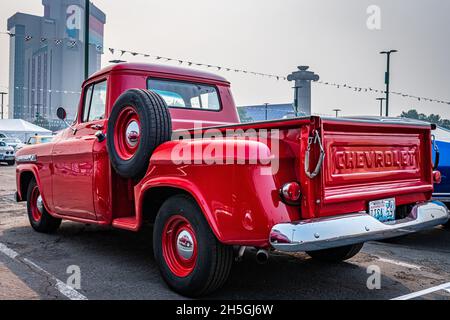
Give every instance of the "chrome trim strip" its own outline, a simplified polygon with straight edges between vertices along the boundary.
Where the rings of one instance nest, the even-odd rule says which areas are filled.
[[[450,195],[444,195],[440,196],[439,194],[439,196],[433,195],[433,200],[439,201],[445,203],[450,203]]]
[[[371,241],[395,237],[431,228],[438,225],[445,224],[449,218],[449,212],[443,203],[436,201],[432,201],[415,205],[407,218],[387,223],[380,222],[366,213],[357,213],[339,216],[307,220],[296,222],[279,224],[274,226],[271,231],[269,239],[270,243],[274,249],[287,252],[315,251]]]
[[[37,155],[35,154],[28,154],[30,155],[26,155],[16,156],[16,162],[21,163],[37,162]]]

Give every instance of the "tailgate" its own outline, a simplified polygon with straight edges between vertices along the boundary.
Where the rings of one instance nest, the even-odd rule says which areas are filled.
[[[317,190],[320,194],[319,215],[332,215],[351,212],[367,211],[369,201],[395,197],[397,205],[409,204],[430,199],[433,190],[432,175],[431,126],[427,125],[415,124],[386,123],[375,121],[334,120],[322,119],[321,126],[321,133],[326,155],[321,174],[317,179],[321,185]]]

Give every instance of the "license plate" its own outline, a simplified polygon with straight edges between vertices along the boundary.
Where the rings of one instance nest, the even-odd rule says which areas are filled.
[[[395,198],[391,198],[393,199],[386,199],[369,202],[369,214],[373,217],[381,222],[386,222],[395,220],[395,213],[396,207],[395,202]]]

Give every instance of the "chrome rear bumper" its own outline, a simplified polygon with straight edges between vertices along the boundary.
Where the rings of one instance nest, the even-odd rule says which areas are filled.
[[[415,205],[407,218],[387,223],[383,223],[377,220],[366,213],[358,213],[333,217],[321,218],[289,223],[284,223],[276,225],[272,228],[270,235],[270,242],[273,248],[280,251],[291,252],[311,251],[320,250],[377,240],[385,239],[399,236],[438,226],[447,222],[449,218],[449,212],[443,203],[435,201]]]

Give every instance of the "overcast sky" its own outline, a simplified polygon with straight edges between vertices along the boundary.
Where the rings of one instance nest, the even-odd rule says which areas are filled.
[[[381,50],[396,49],[400,51],[393,56],[391,74],[392,90],[432,98],[450,101],[450,0],[281,0],[277,1],[263,0],[129,0],[125,1],[95,0],[93,2],[106,13],[105,46],[251,70],[259,72],[287,75],[299,65],[308,65],[326,81],[375,88],[384,89],[385,58],[377,53]],[[292,83],[247,75],[216,71],[231,81],[236,103],[242,105],[269,103],[290,103],[293,99]],[[378,115],[380,105],[375,99],[377,94],[361,93],[314,84],[313,89],[313,112],[321,114],[333,114],[332,109],[341,108],[344,115]],[[6,31],[7,18],[17,12],[43,15],[43,8],[40,0],[2,0],[0,6],[0,31]],[[403,110],[415,108],[424,113],[438,113],[445,118],[450,118],[450,106],[391,96],[392,115],[398,115]],[[0,35],[0,91],[8,85],[9,43],[7,35]],[[372,4],[381,8],[381,30],[369,30],[366,23],[369,16],[367,9]],[[124,56],[124,60],[155,62],[150,59]],[[114,57],[105,50],[104,63]]]

